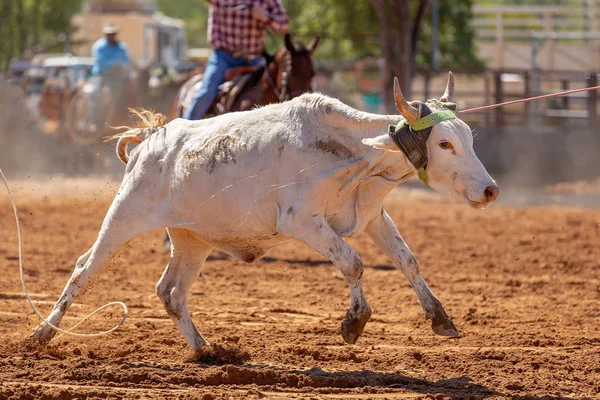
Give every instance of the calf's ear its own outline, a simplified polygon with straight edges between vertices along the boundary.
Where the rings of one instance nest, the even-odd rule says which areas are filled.
[[[395,152],[399,152],[400,150],[396,145],[388,134],[384,134],[373,138],[366,138],[362,140],[363,144],[379,149]]]

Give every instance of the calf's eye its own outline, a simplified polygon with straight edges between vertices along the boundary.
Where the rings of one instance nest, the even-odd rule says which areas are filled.
[[[448,150],[453,149],[453,145],[450,142],[446,141],[442,141],[440,142],[439,143],[439,147],[443,149]]]

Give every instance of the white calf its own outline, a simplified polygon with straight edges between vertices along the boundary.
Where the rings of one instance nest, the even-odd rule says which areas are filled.
[[[253,263],[270,248],[291,238],[305,243],[336,265],[345,277],[350,289],[351,303],[340,331],[348,344],[356,341],[372,314],[362,284],[363,264],[359,256],[342,238],[364,230],[403,272],[414,290],[435,332],[441,335],[458,335],[456,328],[420,274],[417,262],[381,204],[384,196],[416,173],[416,169],[387,132],[390,124],[396,125],[403,117],[394,115],[384,116],[357,111],[334,99],[318,94],[307,94],[288,102],[199,121],[175,120],[165,125],[149,120],[148,127],[128,131],[119,139],[118,152],[127,165],[121,186],[104,220],[96,242],[78,261],[71,277],[48,319],[53,324],[58,324],[69,306],[116,248],[134,236],[154,228],[167,227],[172,240],[171,258],[156,288],[167,311],[194,350],[208,344],[195,327],[188,310],[186,297],[205,260],[215,247],[246,262]],[[498,193],[497,187],[473,152],[471,131],[464,122],[450,114],[450,119],[435,123],[423,145],[429,161],[425,170],[430,187],[477,207],[483,207],[493,202]],[[397,107],[406,121],[417,126],[426,107],[421,102],[407,103],[396,85],[395,90]],[[47,342],[56,332],[43,322],[32,335],[41,342]],[[125,146],[131,142],[139,143],[128,161]],[[443,101],[452,98],[453,85],[451,77]],[[437,112],[443,108],[442,103],[430,102],[428,107]]]

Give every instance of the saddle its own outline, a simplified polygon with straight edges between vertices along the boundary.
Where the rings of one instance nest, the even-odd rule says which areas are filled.
[[[251,87],[259,80],[263,73],[264,67],[260,66],[256,67],[245,66],[243,67],[236,67],[228,69],[225,74],[226,82],[220,86],[220,91],[215,101],[211,107],[209,113],[217,115],[223,114],[229,112],[240,95],[245,89]],[[187,92],[181,104],[185,108],[189,108],[195,95],[200,89],[202,81],[199,78]]]

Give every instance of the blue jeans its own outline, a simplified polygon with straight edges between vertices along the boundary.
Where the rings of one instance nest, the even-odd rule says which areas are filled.
[[[219,86],[225,82],[225,72],[230,68],[244,66],[259,66],[262,62],[262,57],[258,57],[250,61],[243,58],[235,58],[228,53],[222,50],[215,49],[209,58],[203,74],[201,85],[199,91],[194,97],[192,103],[183,116],[184,119],[197,120],[202,118],[209,109],[219,93]]]

